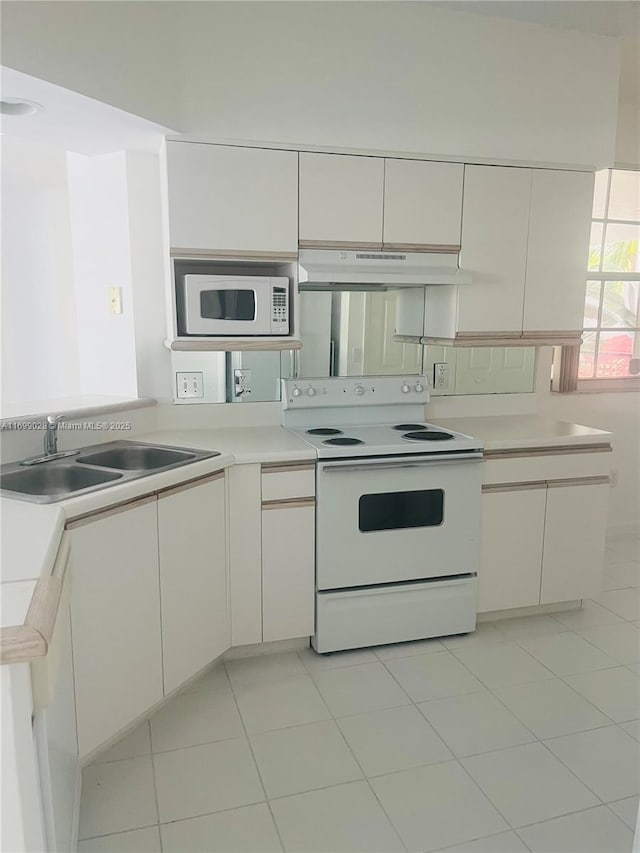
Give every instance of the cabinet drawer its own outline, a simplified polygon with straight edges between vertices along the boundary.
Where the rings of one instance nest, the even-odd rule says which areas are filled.
[[[602,450],[591,451],[574,448],[555,449],[552,453],[544,454],[538,452],[528,453],[527,450],[513,451],[513,455],[497,456],[487,455],[482,466],[483,485],[505,483],[533,482],[601,476],[608,476],[610,472],[611,458],[608,445],[602,445]]]
[[[305,463],[300,465],[263,467],[262,472],[262,501],[282,500],[292,498],[314,497],[315,493],[315,468],[314,464]]]

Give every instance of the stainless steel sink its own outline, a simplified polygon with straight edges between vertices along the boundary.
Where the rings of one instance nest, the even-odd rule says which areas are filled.
[[[88,454],[79,455],[76,461],[81,464],[126,470],[151,470],[186,462],[193,460],[197,456],[195,452],[167,448],[141,444],[128,444],[123,446]]]
[[[129,441],[116,441],[108,443],[81,448],[71,462],[68,458],[53,458],[28,467],[18,462],[0,467],[0,492],[5,496],[40,503],[48,503],[130,481],[183,466],[193,462],[221,455],[216,451],[206,451],[189,448],[180,448]]]
[[[24,468],[5,474],[0,474],[0,489],[27,495],[40,496],[46,496],[52,499],[59,499],[70,493],[121,479],[122,473],[80,467],[65,460],[64,462],[43,464],[37,468]]]

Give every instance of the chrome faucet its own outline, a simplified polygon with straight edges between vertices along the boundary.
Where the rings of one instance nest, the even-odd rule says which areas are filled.
[[[29,466],[44,463],[52,460],[77,455],[81,451],[75,450],[59,451],[57,446],[58,430],[58,425],[63,419],[63,415],[47,415],[45,422],[44,449],[44,455],[39,456],[21,461],[19,465]]]
[[[44,439],[44,451],[46,456],[54,455],[58,453],[57,441],[58,433],[57,434],[58,425],[63,419],[63,415],[48,415],[46,418],[46,429]]]

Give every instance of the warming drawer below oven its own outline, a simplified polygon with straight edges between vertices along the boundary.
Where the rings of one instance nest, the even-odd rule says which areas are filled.
[[[473,576],[460,578],[316,593],[316,633],[312,640],[313,647],[320,653],[450,635],[475,631],[476,624],[477,579]]]

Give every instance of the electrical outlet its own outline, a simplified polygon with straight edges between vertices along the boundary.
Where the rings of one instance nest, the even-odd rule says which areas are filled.
[[[434,373],[433,385],[434,389],[447,389],[449,386],[449,367],[448,363],[434,363],[433,369]]]
[[[234,396],[239,397],[249,395],[251,394],[251,369],[234,369]]]
[[[114,286],[112,287],[108,287],[108,298],[109,312],[113,315],[121,315],[123,312],[122,291],[122,287]]]
[[[204,395],[203,380],[203,372],[176,372],[176,386],[177,398],[183,399],[190,398],[202,398]]]

